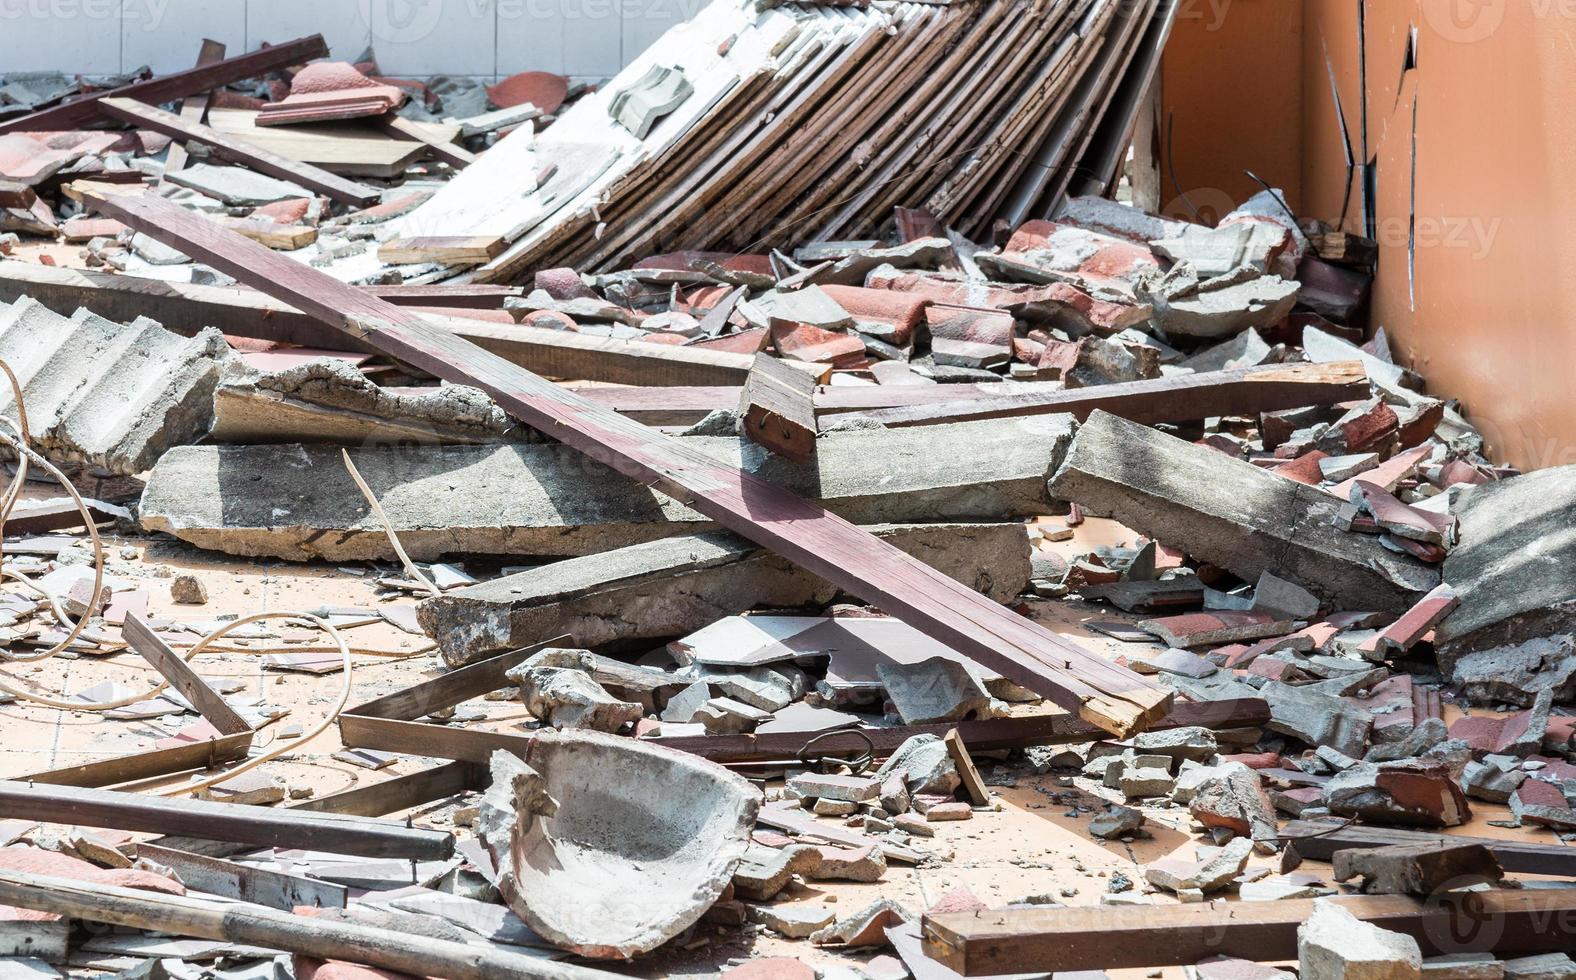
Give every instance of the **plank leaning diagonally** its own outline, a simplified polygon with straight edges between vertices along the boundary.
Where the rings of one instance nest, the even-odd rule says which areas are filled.
[[[484,389],[515,417],[631,478],[639,479],[741,535],[776,552],[1110,732],[1125,736],[1166,713],[1172,697],[1167,691],[1008,610],[815,504],[744,472],[717,463],[683,444],[604,408],[425,322],[419,315],[387,303],[237,235],[170,202],[154,198],[94,199],[97,207],[127,224],[290,304],[374,348],[452,382]]]

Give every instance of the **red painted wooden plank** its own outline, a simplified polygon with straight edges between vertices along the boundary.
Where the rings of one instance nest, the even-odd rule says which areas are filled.
[[[632,478],[639,479],[719,523],[892,614],[987,667],[1048,698],[1107,731],[1123,736],[1165,715],[1172,695],[1156,684],[1042,628],[815,504],[668,438],[425,322],[422,318],[237,235],[162,198],[95,198],[96,207],[134,228],[271,295],[385,353],[448,381],[480,387],[516,418]]]
[[[198,92],[185,99],[179,110],[180,118],[199,124],[204,123],[209,103],[209,92]],[[186,147],[177,141],[169,147],[160,183],[166,182],[170,174],[177,172],[186,166],[188,158]],[[224,60],[226,49],[225,44],[209,39],[203,39],[196,65],[200,68],[216,64]]]
[[[97,101],[106,97],[124,97],[155,104],[171,101],[293,65],[328,56],[329,50],[321,35],[316,34],[207,65],[70,99],[58,105],[0,123],[0,135],[12,132],[70,130],[100,118]]]
[[[379,191],[308,164],[296,161],[248,143],[232,135],[219,132],[207,126],[132,99],[120,98],[104,98],[98,104],[105,114],[136,126],[153,130],[183,141],[197,140],[209,148],[214,156],[243,165],[264,174],[295,183],[346,204],[363,207],[376,203],[382,195]]]

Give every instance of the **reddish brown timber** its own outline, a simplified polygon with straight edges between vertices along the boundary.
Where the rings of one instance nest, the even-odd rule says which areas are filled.
[[[37,198],[35,188],[18,181],[0,179],[0,207],[27,209],[32,207]]]
[[[204,122],[209,103],[208,91],[194,93],[184,100],[179,110],[179,117],[189,122],[200,124]],[[161,184],[167,182],[168,176],[186,167],[188,156],[185,146],[176,141],[169,147],[160,180]],[[223,43],[209,39],[203,39],[196,64],[199,69],[223,61],[227,48]]]
[[[1015,395],[1013,386],[1002,386],[1000,395],[928,405],[887,408],[863,412],[863,417],[894,427],[945,423],[1053,413],[1070,413],[1081,420],[1100,409],[1137,423],[1188,421],[1217,416],[1245,415],[1350,401],[1367,397],[1370,388],[1364,369],[1358,361],[1322,364],[1274,365],[1063,390]]]
[[[329,55],[329,49],[321,35],[315,34],[207,65],[118,87],[114,89],[79,96],[52,107],[0,123],[0,135],[13,132],[54,131],[76,129],[99,118],[98,102],[105,97],[130,98],[152,104],[167,102]]]
[[[1314,899],[1258,902],[1224,902],[1171,906],[1022,909],[926,916],[923,923],[926,954],[963,976],[1142,968],[1190,964],[1217,954],[1263,962],[1297,959],[1297,928],[1313,913]],[[1462,952],[1533,953],[1567,950],[1576,920],[1576,890],[1448,892],[1422,902],[1403,895],[1328,898],[1362,921],[1416,938],[1424,956]]]
[[[130,98],[104,98],[98,103],[102,111],[112,117],[139,127],[149,129],[183,141],[195,140],[210,148],[214,156],[323,194],[336,201],[357,207],[365,207],[377,202],[381,195],[379,191],[308,164],[299,162],[245,142],[238,138]]]
[[[366,292],[396,305],[406,306],[502,309],[506,299],[524,297],[525,290],[518,286],[473,283],[469,284],[387,285],[360,286]]]
[[[637,479],[911,625],[967,657],[1121,737],[1141,729],[1167,713],[1171,692],[1016,614],[823,508],[607,409],[396,307],[237,235],[168,201],[151,198],[95,198],[96,207],[136,229],[267,293],[397,359],[449,381],[481,388],[519,420],[633,479]]]
[[[1489,850],[1507,872],[1576,876],[1576,849],[1559,843],[1544,843],[1536,839],[1502,839],[1448,835],[1380,826],[1348,825],[1333,821],[1298,821],[1286,823],[1281,832],[1299,858],[1330,862],[1337,851],[1442,842],[1450,844],[1480,844]]]

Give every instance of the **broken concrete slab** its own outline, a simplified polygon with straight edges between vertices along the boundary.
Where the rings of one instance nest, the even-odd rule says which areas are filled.
[[[1359,817],[1368,822],[1429,827],[1459,826],[1471,818],[1465,795],[1445,764],[1427,757],[1381,764],[1361,763],[1333,776],[1324,787],[1325,803],[1334,814]]]
[[[1374,723],[1373,715],[1358,704],[1307,686],[1295,686],[1273,682],[1264,685],[1261,691],[1271,710],[1271,720],[1265,725],[1268,729],[1296,738],[1311,746],[1327,745],[1353,758],[1361,758],[1365,753],[1367,740]]]
[[[818,607],[833,601],[839,591],[834,586],[736,535],[722,532],[677,536],[559,561],[424,600],[416,614],[425,632],[436,639],[447,664],[457,666],[559,635],[572,635],[585,647],[596,648],[689,634],[721,619],[761,607]],[[869,529],[875,535],[1001,603],[1021,593],[1028,583],[1030,546],[1021,524],[882,524]]]
[[[363,446],[423,444],[478,444],[524,439],[530,432],[519,428],[488,396],[473,387],[453,386],[411,394],[402,389],[379,386],[342,358],[320,358],[267,374],[241,365],[227,371],[214,395],[214,419],[210,436],[214,441],[232,443],[322,442]]]
[[[410,557],[425,561],[451,552],[529,556],[575,556],[710,528],[695,511],[560,444],[352,450],[356,466],[378,497]],[[814,464],[795,464],[738,438],[691,437],[686,445],[812,499],[818,499],[854,522],[997,520],[1043,514],[1051,507],[1045,486],[1076,426],[1068,416],[899,429],[855,430],[822,437]],[[141,506],[143,525],[203,547],[235,554],[339,561],[391,557],[386,534],[343,469],[336,448],[293,446],[184,446],[164,454],[150,475]]]
[[[0,356],[18,375],[34,446],[55,459],[85,461],[125,476],[143,472],[172,447],[197,440],[211,426],[213,393],[223,366],[234,357],[219,331],[206,328],[193,337],[182,337],[145,318],[121,325],[81,309],[69,318],[59,316],[25,296],[12,305],[0,304]],[[0,384],[0,412],[15,418],[14,398],[9,387]]]
[[[657,947],[694,924],[725,891],[746,851],[760,804],[759,792],[744,779],[698,757],[646,745],[632,739],[587,732],[545,732],[534,736],[524,759],[501,751],[493,754],[493,782],[482,803],[477,832],[498,868],[497,888],[516,914],[551,943],[581,955],[597,958],[627,958]]]
[[[595,664],[590,651],[548,648],[538,652],[505,675],[519,685],[523,702],[533,716],[556,728],[587,729],[602,732],[614,732],[639,720],[645,714],[640,704],[621,701],[614,697],[592,677]]]
[[[1422,973],[1422,958],[1418,942],[1410,936],[1387,931],[1359,919],[1337,904],[1327,900],[1316,900],[1312,914],[1298,929],[1299,980],[1419,980]]]
[[[1343,882],[1359,876],[1363,892],[1370,894],[1407,895],[1426,898],[1441,891],[1483,884],[1497,885],[1503,878],[1504,873],[1493,853],[1481,843],[1453,843],[1447,840],[1336,851],[1333,856],[1334,878]]]
[[[752,901],[768,901],[782,891],[795,875],[808,876],[818,868],[821,860],[821,849],[807,844],[793,844],[778,848],[751,842],[734,871],[732,884],[737,895]]]
[[[1543,691],[1549,691],[1556,702],[1567,703],[1576,698],[1576,635],[1566,634],[1531,639],[1516,645],[1487,647],[1455,656],[1449,668],[1450,679],[1471,702],[1506,703],[1529,708]],[[1441,656],[1442,666],[1447,659]]]
[[[1371,537],[1345,533],[1331,524],[1342,504],[1321,490],[1279,477],[1250,464],[1098,411],[1081,427],[1051,485],[1051,494],[1078,504],[1089,514],[1112,517],[1140,533],[1253,581],[1268,571],[1342,607],[1402,612],[1439,582],[1437,570],[1413,558],[1392,553]]]
[[[1558,952],[1508,959],[1502,962],[1505,980],[1573,980],[1576,976],[1576,962],[1566,953]]]
[[[1088,832],[1095,837],[1108,840],[1132,836],[1138,833],[1146,822],[1146,815],[1138,809],[1112,804],[1107,811],[1094,817],[1088,825]]]
[[[289,199],[313,198],[313,194],[299,185],[262,174],[246,167],[217,165],[206,163],[194,163],[168,175],[169,181],[198,192],[232,207],[255,207]]]
[[[914,664],[886,662],[877,665],[877,672],[890,700],[905,725],[994,717],[993,698],[976,675],[955,659],[934,657]]]
[[[1205,854],[1198,860],[1191,862],[1181,858],[1168,858],[1147,866],[1144,870],[1146,879],[1154,886],[1178,893],[1191,889],[1207,894],[1222,890],[1243,871],[1252,852],[1252,842],[1238,837],[1220,848],[1199,848]]]
[[[1571,577],[1558,571],[1576,564],[1576,465],[1541,470],[1468,490],[1455,510],[1460,520],[1460,541],[1445,562],[1443,579],[1459,593],[1460,605],[1436,630],[1436,642],[1445,668],[1467,652],[1517,644],[1541,637],[1576,633],[1576,588]]]
[[[919,734],[907,739],[887,760],[875,774],[883,780],[901,772],[909,794],[952,795],[960,785],[960,777],[948,748],[942,738],[929,734]]]
[[[1271,850],[1278,831],[1273,807],[1256,772],[1239,763],[1228,763],[1218,767],[1213,775],[1190,783],[1190,797],[1186,802],[1191,816],[1208,828],[1222,828]]]

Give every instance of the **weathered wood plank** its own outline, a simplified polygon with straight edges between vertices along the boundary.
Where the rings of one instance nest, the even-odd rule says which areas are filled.
[[[240,139],[130,98],[104,98],[97,104],[105,114],[133,125],[153,130],[183,141],[196,140],[208,147],[216,157],[240,164],[267,175],[293,182],[343,203],[358,207],[365,207],[377,202],[382,194],[378,190],[247,143]]]
[[[1257,902],[1225,902],[1172,906],[1024,909],[926,916],[922,925],[927,954],[963,976],[1159,967],[1190,964],[1211,956],[1228,956],[1263,962],[1297,959],[1297,928],[1313,913],[1313,899]],[[1569,923],[1576,914],[1576,890],[1515,891],[1451,892],[1423,902],[1404,896],[1364,896],[1328,898],[1361,920],[1417,938],[1424,956],[1458,952],[1549,952],[1569,948]]]
[[[1013,386],[1004,385],[999,396],[915,406],[885,408],[862,412],[863,417],[894,427],[1058,413],[1073,414],[1081,420],[1100,409],[1138,423],[1187,421],[1216,416],[1245,415],[1366,398],[1370,388],[1361,363],[1352,363],[1275,365],[1073,389],[1016,394]],[[837,418],[822,416],[823,424]]]
[[[212,895],[245,901],[288,911],[298,907],[346,908],[348,889],[342,885],[284,873],[142,842],[136,845],[138,858],[144,858],[174,870],[187,887]]]
[[[1337,851],[1440,842],[1482,845],[1492,853],[1503,869],[1510,872],[1576,876],[1576,848],[1558,843],[1545,843],[1537,839],[1516,840],[1450,835],[1388,827],[1363,825],[1343,825],[1339,822],[1298,820],[1284,824],[1281,833],[1290,840],[1290,846],[1300,858],[1330,862]]]
[[[227,735],[252,732],[251,726],[191,668],[188,662],[172,649],[134,613],[127,613],[121,633],[130,649],[139,654],[151,665],[208,721],[221,732]]]
[[[970,658],[1116,734],[1126,735],[1165,715],[1172,695],[1158,684],[1102,658],[999,605],[821,507],[620,416],[394,306],[227,231],[162,199],[104,198],[96,206],[132,227],[288,302],[388,354],[451,382],[473,385],[485,391],[513,416],[628,476],[640,480],[932,636]]]
[[[179,109],[179,117],[189,122],[203,124],[209,104],[209,93],[205,90],[192,94],[183,101]],[[164,168],[160,180],[161,184],[166,183],[170,174],[183,170],[188,160],[188,154],[183,143],[175,142],[168,149]],[[224,61],[226,47],[223,43],[210,39],[203,39],[195,67],[202,68]]]
[[[361,856],[444,860],[453,852],[454,838],[446,832],[408,827],[396,823],[335,814],[309,813],[177,798],[155,797],[90,788],[40,785],[6,779],[0,782],[0,811],[12,818],[141,832],[173,833],[253,845],[316,849]]]
[[[329,56],[329,49],[321,35],[314,34],[207,65],[122,86],[115,89],[73,97],[55,106],[0,123],[0,135],[13,132],[74,130],[99,118],[98,102],[107,97],[128,98],[151,104],[164,103],[282,68]]]
[[[808,462],[814,454],[817,431],[813,402],[816,387],[815,379],[801,371],[791,368],[778,358],[765,354],[758,354],[743,387],[739,407],[742,431],[749,439],[779,455],[800,462]]]

